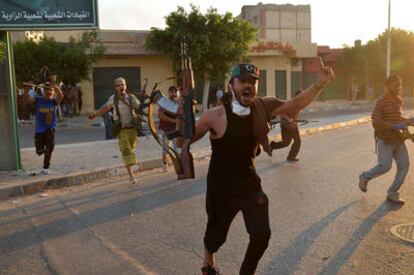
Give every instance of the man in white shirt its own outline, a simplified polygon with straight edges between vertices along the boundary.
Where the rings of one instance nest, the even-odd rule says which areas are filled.
[[[104,114],[112,108],[114,109],[113,116],[115,129],[120,128],[114,133],[118,138],[120,151],[124,162],[130,177],[130,182],[134,185],[137,181],[132,170],[133,165],[137,164],[136,155],[135,153],[137,140],[137,129],[135,123],[137,119],[136,113],[140,106],[139,100],[133,95],[126,92],[126,80],[119,76],[114,82],[116,93],[110,97],[106,103],[98,110],[89,115],[90,120],[96,117]]]

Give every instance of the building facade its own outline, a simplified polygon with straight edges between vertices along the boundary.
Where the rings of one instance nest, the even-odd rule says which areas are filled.
[[[247,20],[259,28],[258,40],[274,41],[288,43],[294,42],[311,43],[311,9],[310,5],[296,5],[286,4],[282,5],[274,4],[260,4],[243,6],[239,18]]]
[[[317,45],[311,42],[311,9],[310,5],[295,5],[287,4],[283,5],[273,4],[260,4],[243,6],[240,14],[238,18],[250,21],[254,25],[258,28],[257,40],[250,50],[249,58],[261,69],[261,74],[262,80],[260,84],[259,91],[259,95],[272,95],[284,99],[290,99],[295,93],[295,91],[304,88],[318,76],[312,72],[306,71],[304,64],[309,60],[317,58]]]
[[[259,86],[259,95],[265,95],[276,96],[283,99],[290,99],[296,90],[306,87],[316,79],[318,73],[308,69],[306,65],[317,57],[317,45],[311,42],[311,10],[309,5],[290,5],[260,4],[253,6],[243,6],[238,18],[248,20],[258,27],[259,31],[256,40],[251,46],[248,59],[259,67],[261,79]],[[166,57],[146,50],[144,46],[150,31],[133,31],[99,30],[99,38],[107,50],[104,56],[95,65],[90,76],[91,80],[80,83],[83,94],[83,104],[82,113],[87,113],[101,106],[113,92],[113,80],[117,77],[122,76],[126,78],[130,89],[135,92],[141,90],[144,79],[148,79],[148,91],[154,83],[175,75],[172,66],[172,62]],[[32,37],[54,37],[56,41],[67,42],[70,36],[79,39],[83,31],[46,31],[42,34],[33,32],[27,33],[22,32],[14,34],[15,39],[26,39]],[[164,90],[174,84],[175,80],[169,80],[162,83],[159,89]]]

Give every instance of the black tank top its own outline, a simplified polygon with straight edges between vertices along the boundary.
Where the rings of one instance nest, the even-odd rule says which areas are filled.
[[[227,120],[227,127],[222,138],[216,139],[211,139],[211,144],[212,152],[207,179],[208,185],[208,192],[218,192],[224,195],[236,195],[248,192],[261,191],[260,179],[256,173],[255,166],[255,158],[258,147],[258,143],[255,138],[253,132],[253,122],[252,115],[242,118],[233,113],[229,104],[224,104]]]

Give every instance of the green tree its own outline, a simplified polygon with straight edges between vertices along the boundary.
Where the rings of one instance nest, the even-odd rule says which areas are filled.
[[[83,80],[89,80],[90,72],[94,63],[104,54],[105,50],[104,46],[97,40],[97,32],[85,32],[78,41],[71,36],[68,43],[57,42],[52,38],[45,37],[38,44],[31,40],[19,41],[14,45],[15,64],[16,78],[18,82],[25,81],[32,79],[37,79],[41,68],[44,65],[48,66],[51,71],[59,76],[64,83],[74,85]]]
[[[348,76],[351,76],[351,80],[357,78],[361,81],[362,85],[367,86],[369,85],[375,87],[377,94],[381,94],[386,76],[386,62],[387,40],[388,32],[385,31],[373,40],[369,41],[366,45],[349,48],[345,48],[342,56],[340,60],[340,66]],[[397,73],[402,77],[405,87],[414,88],[414,78],[411,76],[414,75],[414,55],[412,51],[414,47],[414,32],[393,28],[391,31],[391,39],[392,43],[391,52],[391,73]]]
[[[0,42],[0,62],[2,62],[4,60],[5,56],[5,54],[6,46],[4,42]]]
[[[391,73],[396,73],[400,75],[404,81],[404,85],[407,86],[414,87],[414,81],[413,77],[414,71],[414,55],[413,51],[414,45],[414,32],[393,28],[391,31],[391,39],[392,43],[391,50]],[[368,43],[369,53],[367,57],[370,62],[369,70],[371,77],[375,77],[383,82],[385,80],[387,37],[387,31],[385,31],[374,40]]]
[[[151,28],[151,32],[146,42],[147,49],[166,55],[172,60],[174,71],[178,71],[181,65],[180,60],[180,42],[183,36],[189,37],[189,54],[192,60],[193,71],[202,78],[204,82],[203,93],[203,110],[207,110],[207,104],[210,82],[211,80],[224,81],[233,64],[241,61],[245,61],[248,53],[249,45],[254,41],[257,30],[250,22],[243,20],[236,20],[230,12],[223,15],[218,14],[217,10],[213,8],[209,9],[206,14],[202,14],[197,6],[191,5],[191,11],[187,12],[181,7],[177,7],[177,10],[166,16],[166,29]]]

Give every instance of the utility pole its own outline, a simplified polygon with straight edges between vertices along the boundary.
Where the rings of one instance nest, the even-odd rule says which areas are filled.
[[[388,22],[387,41],[387,47],[386,66],[386,78],[387,76],[387,79],[390,74],[391,53],[391,0],[389,0],[388,7]]]
[[[0,39],[6,46],[5,55],[5,59],[0,61],[0,128],[2,129],[0,132],[0,138],[2,145],[0,148],[0,170],[19,170],[21,166],[19,139],[17,119],[17,105],[13,54],[13,48],[11,40],[11,33],[7,31],[0,31]]]

